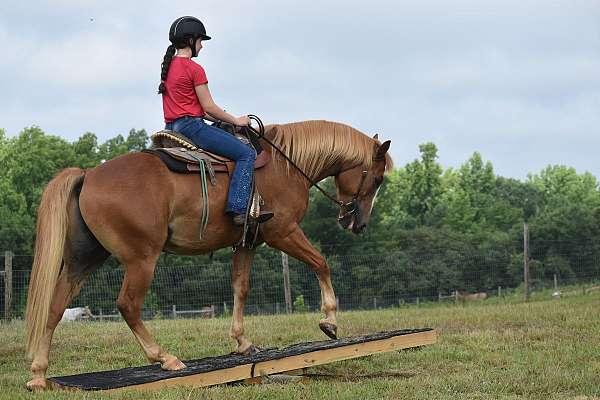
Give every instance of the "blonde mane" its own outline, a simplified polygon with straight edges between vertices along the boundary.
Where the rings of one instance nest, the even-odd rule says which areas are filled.
[[[271,125],[267,127],[267,132],[274,130],[274,136],[272,140],[294,163],[313,179],[317,178],[322,172],[342,162],[364,164],[368,169],[372,165],[374,149],[374,145],[380,142],[345,124],[321,120],[316,120],[277,125]],[[394,166],[390,156],[386,153],[386,170],[390,171]],[[290,169],[290,163],[286,162],[288,174]]]

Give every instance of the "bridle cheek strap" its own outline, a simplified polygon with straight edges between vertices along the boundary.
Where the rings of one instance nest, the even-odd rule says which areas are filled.
[[[340,207],[344,214],[338,217],[338,221],[343,219],[350,215],[355,214],[358,208],[357,200],[359,196],[365,181],[368,171],[363,169],[360,182],[357,190],[352,198],[352,200],[346,203],[339,202]]]

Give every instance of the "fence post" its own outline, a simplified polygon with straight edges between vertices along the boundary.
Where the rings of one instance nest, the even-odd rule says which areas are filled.
[[[292,313],[292,307],[291,292],[289,272],[289,267],[288,256],[285,252],[281,252],[282,260],[283,271],[284,285],[284,294],[286,307],[286,311],[288,314]]]
[[[523,236],[524,244],[523,260],[524,266],[524,297],[526,301],[529,299],[529,230],[527,221],[526,223],[525,221],[524,226]]]
[[[501,286],[498,286],[498,297],[501,297]]]
[[[554,290],[557,291],[558,289],[558,285],[557,274],[554,274]]]
[[[13,254],[9,251],[5,251],[5,266],[4,270],[5,292],[5,309],[4,316],[6,320],[10,320],[12,316],[12,260]]]
[[[177,318],[177,314],[176,305],[172,305],[172,311],[173,319],[176,319]]]

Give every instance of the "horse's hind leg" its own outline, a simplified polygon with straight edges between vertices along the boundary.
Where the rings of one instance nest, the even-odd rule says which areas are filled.
[[[72,276],[70,277],[68,271],[69,266],[65,265],[59,276],[54,293],[45,332],[41,340],[38,349],[33,358],[30,370],[34,376],[27,384],[28,389],[33,390],[46,388],[46,373],[49,361],[49,351],[54,331],[59,323],[66,308],[74,297],[78,294],[85,280],[73,280]]]
[[[32,390],[46,388],[47,383],[45,377],[49,362],[49,351],[54,332],[63,315],[66,308],[79,293],[87,277],[105,261],[109,254],[99,243],[86,226],[81,216],[76,198],[73,198],[68,204],[69,222],[63,256],[63,265],[54,289],[47,322],[40,344],[33,356],[31,367],[33,378],[27,383],[27,387]]]
[[[146,355],[149,361],[154,362],[160,362],[162,370],[178,370],[186,367],[177,357],[163,351],[146,328],[141,319],[141,311],[145,294],[150,286],[153,276],[158,255],[144,259],[125,263],[125,275],[121,290],[118,297],[117,304],[118,308]]]

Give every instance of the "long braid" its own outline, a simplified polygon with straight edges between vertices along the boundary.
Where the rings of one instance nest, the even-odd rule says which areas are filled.
[[[158,88],[158,93],[161,94],[165,92],[166,88],[164,82],[166,81],[170,64],[172,59],[176,52],[176,48],[172,43],[167,49],[162,63],[161,64],[161,82]]]

